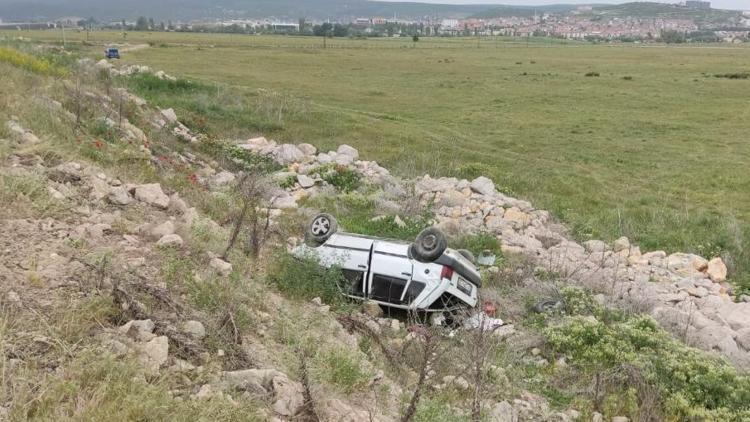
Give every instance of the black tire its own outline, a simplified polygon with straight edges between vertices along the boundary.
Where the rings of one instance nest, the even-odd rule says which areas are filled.
[[[457,252],[460,254],[470,262],[475,265],[476,261],[474,256],[472,252],[468,250],[464,249],[459,249]]]
[[[306,237],[313,242],[319,245],[328,240],[338,229],[337,220],[330,214],[323,213],[315,216],[311,219],[306,232]]]
[[[549,300],[544,300],[536,304],[533,309],[535,313],[545,313],[562,308],[562,303],[560,300],[552,299],[547,299]]]
[[[410,248],[411,257],[418,261],[426,263],[432,262],[438,259],[445,251],[447,247],[447,239],[443,232],[436,228],[432,227],[424,230],[419,234]]]

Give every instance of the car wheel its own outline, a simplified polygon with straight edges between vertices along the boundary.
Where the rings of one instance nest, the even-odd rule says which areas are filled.
[[[562,307],[562,303],[560,300],[551,299],[545,300],[538,303],[534,306],[533,310],[537,313],[546,313],[550,311],[558,309]]]
[[[424,230],[419,234],[411,246],[410,251],[413,258],[421,262],[432,262],[439,258],[443,254],[447,247],[447,238],[439,229],[432,227]]]
[[[318,244],[322,244],[326,241],[336,232],[338,228],[336,219],[332,215],[323,213],[315,216],[311,221],[308,228],[307,233],[308,238]]]
[[[470,262],[474,265],[476,261],[474,256],[473,253],[468,250],[464,249],[459,249],[458,252],[460,254]]]

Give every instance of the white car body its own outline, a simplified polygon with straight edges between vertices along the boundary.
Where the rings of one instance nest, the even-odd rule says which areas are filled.
[[[341,268],[348,284],[342,287],[343,294],[353,299],[374,301],[383,306],[413,311],[434,312],[451,312],[459,309],[475,307],[477,300],[477,291],[481,284],[481,278],[474,264],[458,252],[449,248],[434,262],[424,263],[410,257],[409,253],[410,243],[346,233],[334,233],[324,242],[318,246],[301,245],[295,249],[294,254],[299,257],[311,257],[318,260],[320,265],[327,268],[336,267]]]

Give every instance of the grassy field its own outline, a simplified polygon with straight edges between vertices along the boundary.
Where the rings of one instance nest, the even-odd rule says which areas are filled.
[[[163,93],[150,99],[167,105],[172,100],[190,121],[201,111],[212,112],[229,103],[236,111],[214,135],[242,137],[260,133],[280,141],[310,142],[327,149],[345,142],[403,174],[433,174],[473,177],[486,173],[504,192],[532,200],[539,207],[552,210],[580,239],[628,236],[646,250],[691,251],[707,256],[722,254],[734,269],[735,279],[746,279],[750,271],[750,107],[750,80],[719,78],[713,75],[750,72],[750,48],[722,46],[690,47],[590,45],[548,40],[477,39],[423,39],[414,45],[410,39],[364,40],[330,40],[326,50],[318,38],[193,34],[129,33],[128,44],[150,43],[150,47],[124,53],[123,62],[143,64],[216,87],[215,94],[203,92],[188,97]],[[98,56],[106,42],[123,42],[122,33],[92,33],[90,54]],[[5,33],[0,35],[59,40],[60,32]],[[83,41],[85,33],[66,34],[69,43]],[[211,102],[211,107],[192,107],[196,101]]]

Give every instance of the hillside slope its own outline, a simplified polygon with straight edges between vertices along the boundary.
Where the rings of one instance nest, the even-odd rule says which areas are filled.
[[[399,178],[346,145],[328,153],[308,144],[280,144],[263,138],[216,140],[181,122],[182,109],[156,108],[148,100],[158,92],[192,92],[195,101],[207,101],[205,86],[136,65],[118,67],[62,54],[56,65],[37,58],[50,46],[20,44],[22,51],[0,48],[0,69],[11,83],[0,85],[0,184],[0,240],[1,368],[6,377],[0,392],[0,417],[15,420],[74,420],[479,421],[568,421],[623,417],[644,420],[686,419],[743,420],[750,416],[750,379],[744,373],[750,357],[750,304],[733,301],[722,261],[685,254],[643,253],[623,237],[612,245],[593,240],[581,245],[567,238],[565,228],[528,202],[501,194],[490,179]],[[348,231],[408,240],[425,227],[436,225],[448,233],[453,247],[496,254],[494,265],[481,268],[486,283],[480,295],[507,323],[489,327],[482,313],[456,313],[457,320],[474,315],[481,323],[459,327],[434,327],[415,315],[391,314],[376,306],[345,301],[339,291],[342,275],[336,268],[323,272],[314,260],[294,259],[288,251],[300,242],[309,217],[319,211],[333,212]],[[533,305],[543,299],[555,301],[553,309],[541,310]]]
[[[51,19],[66,16],[94,17],[101,20],[135,19],[141,15],[163,20],[184,20],[214,18],[262,18],[274,16],[295,21],[302,16],[311,19],[343,18],[375,16],[391,17],[396,15],[402,18],[432,16],[452,16],[459,17],[471,15],[492,7],[485,5],[457,5],[414,3],[404,2],[398,3],[356,0],[213,0],[208,2],[200,0],[164,0],[156,3],[144,0],[132,0],[127,2],[84,0],[34,0],[30,1],[0,0],[0,18],[7,20],[40,19]]]

